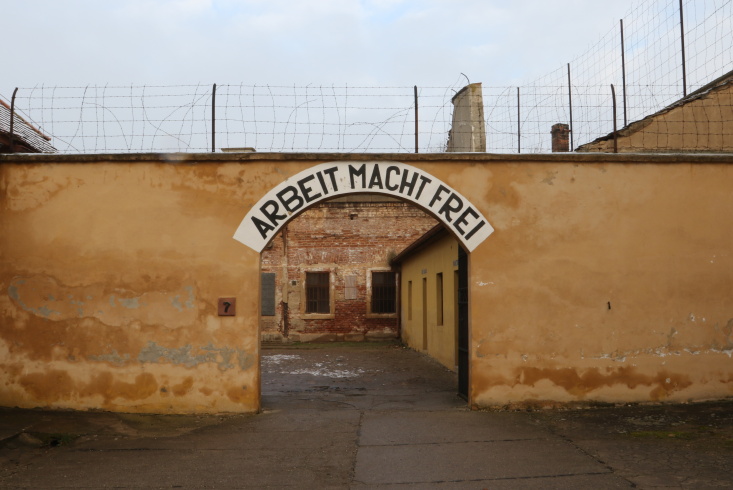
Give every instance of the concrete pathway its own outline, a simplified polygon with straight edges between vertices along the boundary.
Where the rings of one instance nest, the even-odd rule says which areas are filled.
[[[263,413],[256,415],[203,416],[170,416],[13,410],[0,410],[0,488],[315,488],[394,489],[428,488],[473,489],[578,488],[704,488],[733,486],[733,403],[723,403],[682,407],[637,407],[555,412],[479,412],[467,410],[465,402],[455,395],[456,376],[427,357],[395,345],[365,344],[264,350],[263,357]]]

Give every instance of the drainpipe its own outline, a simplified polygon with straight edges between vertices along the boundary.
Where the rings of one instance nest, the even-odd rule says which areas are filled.
[[[282,229],[281,235],[283,243],[283,259],[282,272],[283,276],[282,291],[282,331],[285,338],[289,337],[289,311],[288,306],[289,288],[288,265],[287,223]]]

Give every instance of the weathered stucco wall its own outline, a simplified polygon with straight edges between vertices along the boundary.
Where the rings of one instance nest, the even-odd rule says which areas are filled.
[[[637,156],[638,163],[557,164],[529,163],[478,167],[486,186],[483,196],[471,195],[485,204],[485,213],[498,231],[471,255],[472,401],[479,406],[532,401],[680,401],[733,395],[733,304],[730,294],[733,283],[733,205],[733,159],[725,158],[723,164],[646,161]]]
[[[2,191],[0,290],[0,405],[28,407],[43,406],[160,412],[221,411],[250,411],[258,409],[258,318],[250,312],[256,311],[259,256],[230,238],[242,216],[243,205],[257,198],[243,182],[245,170],[232,166],[172,164],[155,161],[138,163],[124,157],[121,162],[103,162],[0,165],[0,187]],[[237,297],[239,314],[234,317],[217,317],[218,297]]]
[[[550,155],[504,156],[480,155],[253,155],[0,156],[0,404],[157,412],[252,411],[259,407],[258,323],[259,255],[231,238],[247,211],[261,196],[288,177],[319,163],[338,160],[407,162],[460,191],[497,230],[470,254],[471,403],[482,406],[539,401],[658,401],[733,396],[733,305],[729,294],[733,285],[733,192],[733,158],[729,156]],[[237,297],[236,317],[217,316],[217,298]]]

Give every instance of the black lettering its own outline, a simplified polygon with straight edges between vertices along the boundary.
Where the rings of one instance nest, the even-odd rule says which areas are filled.
[[[420,175],[421,183],[416,196],[414,199],[419,200],[425,185],[432,182],[432,180],[424,176]]]
[[[328,195],[329,191],[328,191],[326,183],[321,172],[317,172],[316,175],[319,181],[322,190],[325,195]]]
[[[310,195],[313,190],[312,188],[306,185],[306,183],[314,179],[315,177],[314,175],[310,175],[298,181],[298,186],[303,196],[308,203],[312,202],[312,201],[317,199],[322,196],[322,194]]]
[[[453,225],[456,230],[463,236],[465,232],[461,225],[467,225],[469,224],[466,219],[469,214],[475,218],[479,218],[479,214],[471,207],[467,207],[465,211],[458,218]]]
[[[469,240],[476,232],[486,224],[486,222],[482,220],[479,224],[475,227],[465,236],[465,240]]]
[[[287,215],[283,214],[277,214],[279,210],[279,204],[273,200],[269,200],[260,207],[260,211],[264,214],[263,215],[269,219],[273,226],[278,227],[277,222],[287,218]]]
[[[404,194],[405,188],[408,188],[407,196],[411,197],[413,191],[418,178],[418,174],[414,172],[412,174],[412,178],[409,184],[407,179],[409,174],[410,174],[409,170],[405,170],[405,171],[402,175],[401,183],[399,189],[399,194]]]
[[[335,172],[338,171],[338,167],[333,167],[323,171],[323,173],[329,175],[333,189],[333,192],[338,192],[338,188],[337,181],[334,175]],[[353,180],[352,182],[352,188],[353,186]]]
[[[349,174],[351,186],[351,190],[356,188],[354,181],[354,176],[359,176],[362,178],[361,185],[362,189],[366,188],[366,170],[365,165],[363,165],[357,169],[349,165]]]
[[[452,222],[451,212],[458,213],[463,207],[463,202],[456,194],[452,193],[448,199],[439,210],[438,214],[444,214],[448,222]],[[450,204],[455,201],[455,206]]]
[[[374,187],[378,187],[379,189],[383,189],[383,186],[379,166],[375,163],[373,170],[370,180],[369,185],[369,189],[373,189]]]
[[[275,229],[274,227],[256,217],[252,216],[252,220],[255,226],[260,233],[263,239],[267,238],[267,233]]]
[[[294,213],[304,205],[304,200],[298,193],[297,189],[292,186],[288,186],[276,194],[278,198],[287,211]],[[286,200],[285,196],[287,193],[291,193],[290,198],[289,196]],[[290,206],[293,202],[297,202],[294,206]]]
[[[440,196],[443,192],[449,192],[449,189],[444,186],[440,184],[433,197],[431,201],[430,202],[429,207],[432,207],[436,201],[440,201],[442,200]]]
[[[399,167],[393,166],[389,166],[386,171],[385,187],[391,191],[396,191],[400,187],[396,184],[390,186],[391,178],[391,174],[395,172],[398,176],[400,172]]]

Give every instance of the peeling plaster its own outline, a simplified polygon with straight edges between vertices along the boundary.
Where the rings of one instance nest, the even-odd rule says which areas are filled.
[[[188,326],[196,321],[198,314],[196,307],[196,295],[194,287],[190,285],[184,286],[177,291],[167,292],[156,291],[139,293],[120,288],[110,295],[106,287],[96,284],[74,287],[62,285],[56,279],[43,275],[23,277],[14,277],[7,288],[8,296],[21,309],[36,316],[55,321],[83,318],[95,318],[106,325],[115,326],[125,326],[136,320],[149,324],[164,324],[169,328]]]
[[[700,348],[693,347],[680,350],[668,350],[667,348],[647,349],[642,349],[630,351],[626,351],[622,353],[604,354],[596,356],[589,356],[590,359],[604,359],[622,362],[626,361],[628,357],[635,357],[647,355],[663,358],[671,356],[680,356],[686,353],[691,355],[720,354],[726,355],[730,358],[733,354],[733,345],[732,347],[723,349],[714,347]]]
[[[213,363],[217,364],[218,368],[223,371],[235,368],[234,358],[236,354],[236,362],[242,372],[248,369],[254,364],[254,357],[241,349],[234,349],[226,347],[217,347],[212,344],[200,347],[195,350],[204,352],[200,354],[193,354],[194,349],[190,344],[177,348],[170,348],[162,346],[152,341],[148,341],[147,345],[140,351],[137,360],[142,363],[168,363],[182,365],[188,368],[196,367],[200,364]]]
[[[194,302],[195,298],[192,286],[187,286],[183,288],[188,294],[188,296],[185,302],[185,305],[181,303],[181,295],[177,295],[171,298],[171,303],[174,308],[180,312],[182,312],[184,308],[192,309],[196,306]]]
[[[133,298],[121,298],[117,299],[118,303],[125,308],[130,309],[139,309],[141,306],[140,297],[135,297]],[[114,298],[114,296],[111,297]]]
[[[515,387],[520,385],[534,387],[540,383],[549,383],[562,389],[579,399],[583,399],[596,390],[606,387],[624,385],[633,390],[643,386],[650,388],[649,398],[656,401],[666,399],[673,393],[690,387],[693,383],[688,375],[671,373],[665,370],[661,371],[654,375],[650,375],[639,373],[634,366],[625,366],[612,369],[603,370],[595,367],[587,369],[520,367],[515,369],[513,377],[508,379],[500,376],[486,376],[478,375],[477,383],[481,389],[485,389],[495,386],[508,386]]]
[[[36,306],[36,307],[29,306],[21,299],[18,287],[26,283],[22,280],[15,283],[16,284],[11,283],[8,288],[8,296],[12,299],[24,310],[35,315],[40,316],[45,318],[49,318],[53,315],[61,315],[61,313],[51,309],[45,305]],[[48,296],[49,300],[53,302],[53,296]]]

